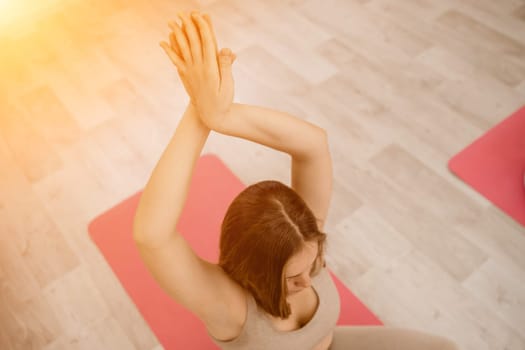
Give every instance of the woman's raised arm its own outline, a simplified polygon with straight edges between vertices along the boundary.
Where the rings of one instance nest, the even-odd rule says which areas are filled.
[[[138,249],[144,263],[162,288],[179,303],[192,312],[205,323],[209,331],[213,334],[228,337],[237,326],[237,315],[232,313],[232,305],[242,299],[238,294],[238,288],[235,284],[217,264],[210,263],[197,256],[184,237],[175,229],[185,203],[194,168],[210,131],[198,116],[196,106],[190,102],[172,138],[157,164],[143,192],[134,218],[133,235]],[[218,69],[213,70],[208,67],[217,64],[214,47],[204,47],[213,44],[208,40],[201,40],[195,26],[183,14],[182,19],[186,26],[186,34],[176,25],[171,24],[176,33],[178,42],[182,47],[182,53],[186,58],[183,62],[174,56],[173,46],[165,49],[186,81],[185,86],[196,90],[200,99],[207,99],[206,110],[210,113],[229,107],[228,103],[230,90],[223,89],[223,94],[216,92],[221,85]]]
[[[322,230],[328,212],[332,191],[332,164],[326,131],[319,127],[287,113],[267,108],[236,103],[233,103],[227,115],[214,131],[228,135],[243,138],[289,154],[292,161],[291,178],[292,182],[291,187],[303,198],[318,220],[318,226]]]
[[[190,103],[173,137],[154,170],[144,190],[134,220],[135,239],[139,242],[146,241],[150,244],[161,243],[168,236],[174,233],[180,215],[183,208],[195,164],[201,152],[210,131],[209,127],[202,121],[204,116],[211,118],[220,118],[225,115],[231,106],[233,98],[233,81],[231,75],[220,74],[220,68],[224,68],[224,57],[217,58],[216,40],[209,16],[202,17],[194,11],[192,19],[180,14],[182,26],[172,21],[169,25],[173,31],[170,35],[170,44],[161,41],[161,45],[175,66],[190,98]],[[231,56],[226,56],[226,61],[231,64]]]
[[[201,153],[210,131],[208,127],[201,122],[197,115],[195,108],[189,104],[170,141],[156,165],[142,193],[134,218],[134,237],[136,241],[153,245],[162,244],[167,237],[174,234],[181,213],[185,203],[195,165]]]

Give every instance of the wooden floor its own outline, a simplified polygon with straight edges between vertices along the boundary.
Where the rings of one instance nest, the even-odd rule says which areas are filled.
[[[334,192],[326,229],[329,234],[328,261],[333,271],[387,325],[414,328],[451,337],[465,350],[525,350],[525,229],[448,171],[447,160],[525,103],[525,0],[222,0],[197,2],[165,0],[73,0],[60,2],[16,31],[2,33],[0,59],[0,349],[162,349],[88,235],[86,226],[97,215],[142,189],[189,101],[172,65],[158,44],[169,34],[167,23],[180,10],[198,9],[212,14],[220,47],[230,47],[238,56],[234,69],[237,101],[285,110],[328,130],[334,165]],[[267,178],[290,182],[290,157],[247,141],[212,133],[203,153],[214,152],[247,184]]]

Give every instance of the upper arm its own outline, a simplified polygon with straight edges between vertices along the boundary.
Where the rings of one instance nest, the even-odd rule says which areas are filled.
[[[161,241],[152,244],[136,241],[136,245],[145,264],[155,279],[166,293],[208,325],[221,317],[225,324],[228,319],[230,299],[235,295],[233,282],[218,265],[207,262],[196,255],[184,237],[180,234],[176,233]]]
[[[331,198],[332,190],[332,175],[333,177],[332,162],[326,132],[320,128],[321,132],[319,139],[314,144],[311,153],[308,157],[297,158],[292,157],[292,168],[291,173],[292,187],[303,199],[312,211],[318,222],[319,229],[322,230],[327,216]]]

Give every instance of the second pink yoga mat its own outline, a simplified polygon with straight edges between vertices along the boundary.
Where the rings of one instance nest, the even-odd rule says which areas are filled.
[[[449,162],[450,170],[511,217],[525,227],[525,187],[524,183],[525,167],[525,106],[514,113],[489,130],[455,156]]]
[[[141,193],[139,192],[102,214],[89,224],[89,233],[125,289],[162,345],[166,350],[185,349],[218,349],[208,338],[204,325],[192,314],[166,295],[153,279],[140,259],[139,254],[132,239],[132,221]],[[214,155],[205,155],[198,160],[185,206],[177,228],[185,237],[198,255],[211,262],[218,262],[220,225],[228,206],[235,196],[245,188],[239,179]],[[338,324],[351,325],[381,325],[381,321],[374,315],[331,273],[341,297],[341,312]]]

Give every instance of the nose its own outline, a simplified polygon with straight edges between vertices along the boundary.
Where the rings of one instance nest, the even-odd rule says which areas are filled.
[[[306,288],[310,287],[311,283],[311,278],[308,273],[307,275],[300,276],[302,277],[294,283],[298,287]]]

